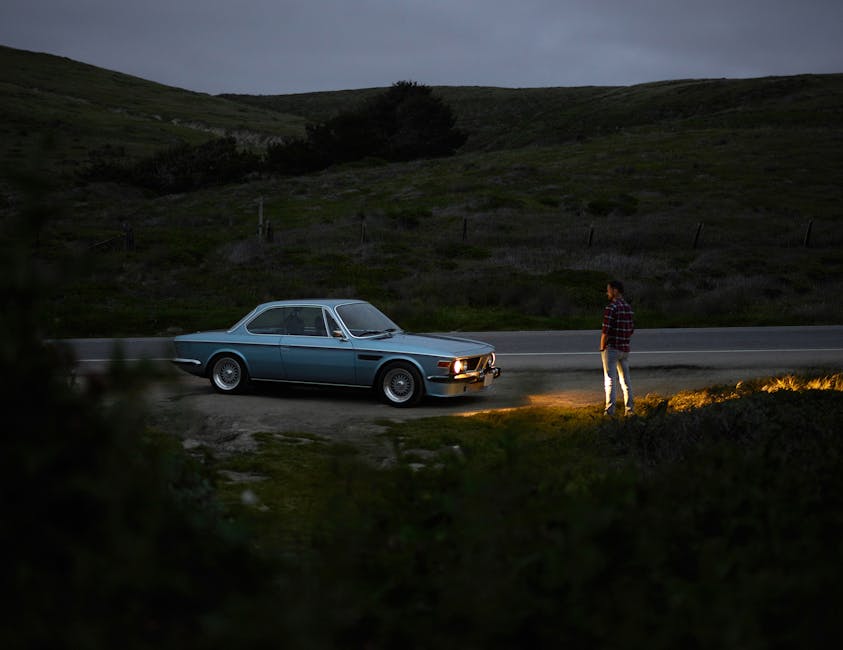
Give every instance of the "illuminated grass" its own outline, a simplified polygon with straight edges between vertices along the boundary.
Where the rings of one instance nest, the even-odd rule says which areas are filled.
[[[838,373],[822,377],[806,378],[802,376],[794,375],[788,375],[774,379],[762,386],[761,390],[771,393],[781,390],[798,391],[814,390],[835,391],[843,391],[843,373]]]
[[[811,391],[843,391],[843,376],[840,372],[827,375],[817,376],[790,374],[778,377],[761,378],[739,383],[734,386],[718,386],[692,391],[680,391],[666,399],[658,396],[649,396],[639,401],[642,414],[660,409],[675,412],[681,412],[739,399],[759,392],[772,393],[783,390],[796,392]]]

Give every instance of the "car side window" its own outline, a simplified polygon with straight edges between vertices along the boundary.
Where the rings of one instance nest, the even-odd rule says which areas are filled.
[[[305,321],[301,314],[302,308],[287,307],[283,309],[285,313],[284,324],[284,333],[291,335],[304,335]]]
[[[342,332],[341,328],[337,322],[331,314],[326,312],[325,315],[328,330],[327,334],[330,336],[334,336],[334,332]]]
[[[269,309],[263,312],[251,321],[247,326],[249,332],[255,334],[309,336],[328,336],[328,331],[323,314],[323,308],[314,306],[287,306]]]
[[[322,307],[309,306],[307,307],[294,307],[288,308],[291,312],[288,317],[286,333],[290,335],[309,336],[327,336]]]
[[[325,316],[323,310],[319,309],[313,319],[313,323],[314,333],[315,336],[328,336],[328,331],[326,325]]]
[[[250,333],[257,334],[271,334],[278,335],[284,333],[284,320],[285,316],[284,309],[280,308],[273,308],[265,311],[248,323],[247,329]]]

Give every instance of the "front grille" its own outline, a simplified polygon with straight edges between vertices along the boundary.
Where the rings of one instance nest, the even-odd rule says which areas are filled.
[[[470,372],[482,370],[485,366],[488,358],[486,354],[482,356],[474,357],[464,359],[466,366],[466,372]]]

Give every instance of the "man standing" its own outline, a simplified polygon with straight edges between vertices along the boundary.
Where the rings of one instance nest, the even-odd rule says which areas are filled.
[[[604,373],[605,401],[605,415],[614,416],[618,379],[620,382],[623,394],[626,414],[631,415],[634,411],[634,403],[630,380],[629,363],[628,359],[630,348],[629,343],[634,330],[633,310],[624,298],[624,287],[620,281],[612,280],[607,284],[607,297],[610,301],[604,311],[600,348]]]

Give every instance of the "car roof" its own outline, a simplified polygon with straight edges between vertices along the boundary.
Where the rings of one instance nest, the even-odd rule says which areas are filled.
[[[366,301],[355,299],[329,298],[318,298],[316,299],[277,300],[263,303],[258,305],[255,309],[263,309],[268,307],[313,305],[326,306],[330,308],[335,308],[340,305],[358,303],[365,303]]]

